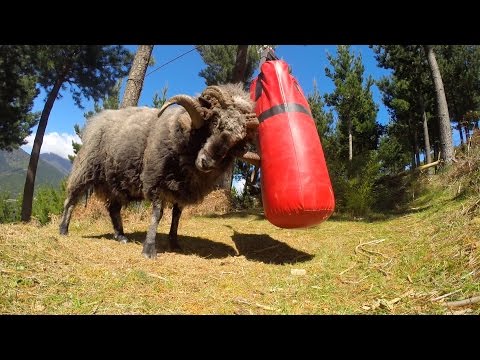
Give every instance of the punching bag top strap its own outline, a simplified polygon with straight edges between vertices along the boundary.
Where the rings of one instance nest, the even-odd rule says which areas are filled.
[[[258,117],[259,122],[262,122],[269,118],[282,113],[289,112],[301,112],[311,116],[310,112],[304,105],[296,103],[289,103],[285,104],[281,104],[274,106],[267,110],[261,113]]]

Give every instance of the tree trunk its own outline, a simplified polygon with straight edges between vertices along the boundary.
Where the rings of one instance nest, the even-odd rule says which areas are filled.
[[[234,161],[231,166],[227,169],[217,181],[216,186],[220,188],[220,189],[231,190],[233,177],[233,172],[235,161]]]
[[[421,165],[420,160],[420,151],[419,147],[418,134],[417,124],[415,121],[414,133],[414,148],[416,167],[417,167]]]
[[[232,82],[245,82],[244,78],[245,74],[247,58],[248,45],[238,45],[236,59],[235,67],[233,71],[233,75]],[[226,171],[219,179],[216,184],[220,188],[230,190],[232,185],[233,177],[233,173],[235,161],[232,164]]]
[[[154,45],[139,45],[132,64],[129,74],[123,99],[120,108],[124,108],[130,106],[137,106],[143,86],[145,75],[150,59],[151,55]]]
[[[437,104],[437,110],[439,122],[440,141],[441,151],[441,156],[447,165],[451,164],[454,158],[454,154],[451,127],[449,113],[441,75],[432,46],[430,45],[425,45],[424,48],[430,68],[435,88]]]
[[[234,83],[241,82],[245,83],[244,82],[246,81],[245,76],[247,61],[248,45],[238,45],[237,51],[236,60],[233,76],[233,79],[232,79]]]
[[[462,147],[465,143],[464,137],[463,135],[463,131],[461,123],[458,123],[457,130],[458,128],[461,144]]]
[[[22,203],[21,220],[25,222],[30,221],[32,212],[33,197],[36,174],[40,152],[50,113],[56,99],[67,74],[69,70],[65,70],[63,74],[57,79],[52,90],[49,94],[43,110],[41,116],[35,137],[30,157],[25,183]]]
[[[427,115],[425,109],[423,98],[420,96],[419,100],[420,102],[420,109],[422,114],[423,122],[424,141],[425,153],[425,164],[428,164],[432,162],[430,140],[428,128],[428,122]]]
[[[349,149],[349,161],[352,161],[353,157],[353,144],[352,127],[352,123],[350,117],[348,120],[348,131]]]

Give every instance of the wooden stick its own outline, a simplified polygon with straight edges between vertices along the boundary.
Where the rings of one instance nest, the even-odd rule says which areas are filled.
[[[427,164],[419,166],[413,170],[417,171],[421,171],[427,169],[431,167],[436,166],[440,163],[441,160],[437,160],[437,161]]]
[[[472,304],[479,303],[480,301],[480,296],[477,296],[466,299],[457,301],[447,302],[446,305],[450,307],[459,307]]]
[[[345,270],[344,270],[338,274],[340,275],[340,276],[354,268],[357,264],[356,262],[355,264],[354,264],[350,267]]]
[[[443,295],[435,298],[430,301],[437,301],[447,297],[461,291],[461,289],[458,289],[454,291]]]

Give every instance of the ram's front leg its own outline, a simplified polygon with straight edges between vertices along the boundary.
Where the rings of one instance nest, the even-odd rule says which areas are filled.
[[[142,253],[146,258],[154,259],[156,256],[156,236],[158,224],[162,217],[163,213],[163,202],[158,203],[154,202],[153,205],[153,209],[152,213],[151,222],[146,238],[144,242]]]
[[[183,208],[179,206],[176,202],[173,206],[172,211],[172,219],[171,226],[169,234],[169,247],[171,251],[181,251],[181,248],[178,243],[178,238],[177,233],[179,222]]]

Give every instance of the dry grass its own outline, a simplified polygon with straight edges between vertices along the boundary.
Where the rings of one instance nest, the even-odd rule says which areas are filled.
[[[186,210],[179,227],[179,241],[184,250],[181,254],[165,252],[171,217],[170,211],[166,211],[158,230],[158,258],[153,261],[141,257],[142,242],[150,219],[150,210],[144,206],[123,210],[125,232],[132,242],[125,245],[113,241],[112,230],[104,205],[92,198],[87,207],[78,206],[73,216],[68,237],[58,235],[58,216],[49,225],[42,227],[37,224],[0,224],[0,313],[5,314],[471,314],[480,314],[480,303],[471,303],[461,307],[447,307],[454,301],[478,297],[480,290],[480,212],[476,178],[470,169],[478,170],[478,164],[471,157],[459,160],[455,176],[425,177],[423,188],[431,189],[415,200],[407,214],[375,222],[341,220],[333,218],[314,228],[294,230],[280,229],[267,222],[260,213],[230,212],[232,206],[223,192],[215,192],[200,205]],[[466,192],[457,187],[471,186]]]
[[[163,219],[159,228],[158,258],[152,262],[141,257],[142,242],[149,222],[149,212],[124,211],[126,232],[133,241],[125,246],[113,241],[111,225],[102,207],[93,202],[73,216],[68,238],[57,235],[58,219],[46,226],[15,224],[0,225],[0,313],[7,314],[305,314],[415,314],[480,313],[479,304],[451,310],[445,306],[445,302],[479,295],[479,242],[480,222],[477,217],[457,217],[466,204],[445,196],[444,203],[435,207],[428,207],[394,219],[374,223],[330,220],[312,229],[290,230],[276,228],[258,215],[234,212],[224,215],[190,216],[181,219],[179,232],[183,253],[165,253],[170,218]]]

